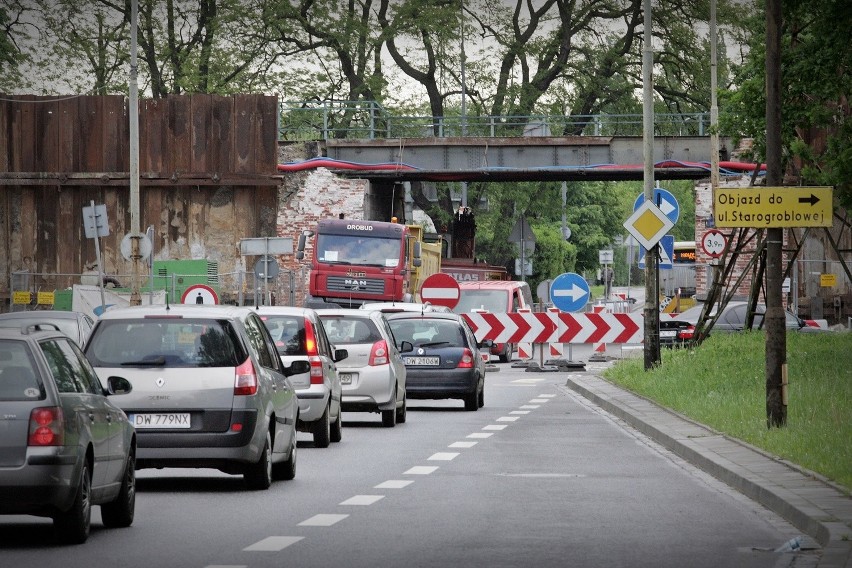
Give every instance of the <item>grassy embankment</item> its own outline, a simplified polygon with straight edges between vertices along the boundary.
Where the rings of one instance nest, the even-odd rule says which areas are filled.
[[[767,428],[765,397],[765,334],[761,332],[713,335],[697,349],[663,349],[661,366],[649,372],[644,371],[642,358],[624,360],[606,371],[604,375],[608,380],[683,414],[720,432],[748,443],[824,476],[852,491],[852,333],[787,334],[788,392],[787,426],[780,428]]]

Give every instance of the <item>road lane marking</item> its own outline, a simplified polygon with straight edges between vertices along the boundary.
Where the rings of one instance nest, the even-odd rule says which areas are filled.
[[[502,416],[504,417],[497,418],[496,421],[501,422],[513,422],[518,420],[520,418],[517,416]]]
[[[483,426],[482,430],[490,430],[497,431],[502,430],[506,428],[506,425],[488,425],[484,427]]]
[[[511,411],[510,414],[517,415],[526,415],[530,413],[530,411],[528,410],[513,410],[515,411]]]
[[[278,552],[291,545],[303,539],[305,537],[283,536],[271,536],[257,542],[257,543],[243,549],[245,551],[253,551]]]
[[[436,466],[416,466],[403,473],[405,474],[416,475],[426,475],[430,474],[440,468]]]
[[[430,461],[451,461],[460,454],[456,452],[440,452],[434,454],[427,459]]]
[[[490,437],[494,434],[493,433],[489,433],[475,432],[477,433],[472,433],[466,436],[468,438],[481,439],[485,439]]]
[[[521,379],[513,380],[512,383],[527,384],[534,384],[540,382],[542,382],[546,379],[538,378],[525,378]]]
[[[414,482],[411,480],[389,480],[379,484],[373,487],[376,489],[400,489],[406,487]]]
[[[364,506],[373,504],[380,500],[385,496],[382,495],[356,495],[340,503],[339,505],[351,505]]]
[[[535,398],[537,399],[532,399],[528,402],[533,403],[544,403],[549,402],[549,399],[543,398]]]
[[[522,409],[536,409],[540,408],[540,405],[534,405],[526,404],[528,405],[523,405],[519,407]]]
[[[447,447],[454,448],[469,448],[474,446],[479,442],[473,442],[459,441],[451,444]]]
[[[318,514],[298,524],[298,526],[322,526],[326,527],[331,526],[348,517],[348,514]]]
[[[541,394],[537,396],[540,398],[553,398],[557,395],[553,394]]]

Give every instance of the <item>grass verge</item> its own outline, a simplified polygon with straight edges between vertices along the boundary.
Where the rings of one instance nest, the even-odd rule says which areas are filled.
[[[787,335],[788,393],[787,426],[780,428],[767,428],[765,397],[765,335],[762,331],[733,334],[715,334],[696,349],[663,349],[661,366],[646,373],[641,358],[621,361],[603,373],[606,379],[730,436],[739,439],[824,476],[845,488],[847,495],[852,488],[852,333],[803,334],[791,333]]]

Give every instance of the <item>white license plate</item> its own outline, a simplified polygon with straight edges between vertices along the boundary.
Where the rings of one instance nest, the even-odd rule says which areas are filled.
[[[660,333],[660,337],[663,338],[673,338],[677,336],[677,330],[661,330]]]
[[[407,357],[403,360],[405,365],[418,366],[436,366],[440,364],[440,358],[436,356],[432,357]]]
[[[348,385],[352,383],[353,375],[352,373],[341,373],[339,376],[341,384],[344,385]]]
[[[136,429],[189,429],[191,426],[189,413],[141,413],[139,414],[129,414],[129,420]]]

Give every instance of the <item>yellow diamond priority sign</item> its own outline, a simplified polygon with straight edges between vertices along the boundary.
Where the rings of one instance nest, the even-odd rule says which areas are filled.
[[[623,225],[628,231],[646,250],[650,250],[674,225],[665,213],[650,200],[646,200],[632,214]]]

